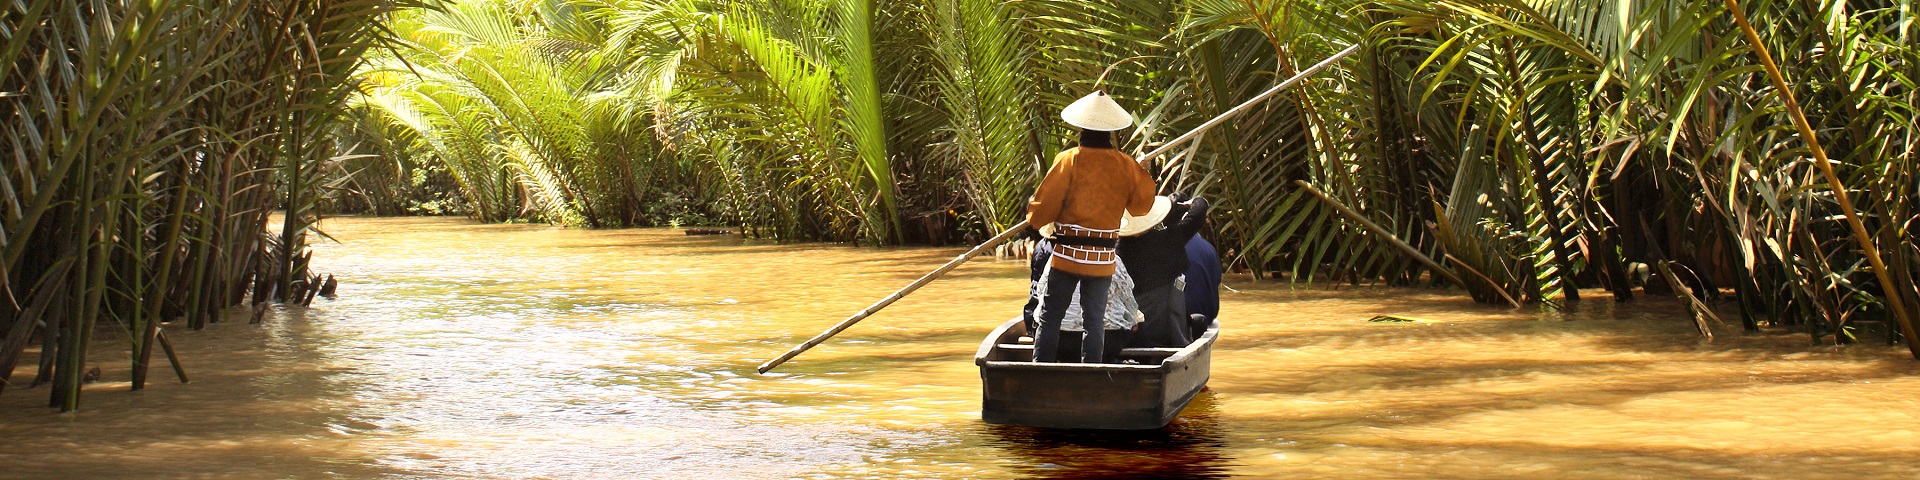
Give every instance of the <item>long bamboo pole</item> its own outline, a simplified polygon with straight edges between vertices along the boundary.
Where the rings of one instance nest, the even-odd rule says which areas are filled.
[[[956,257],[945,264],[877,302],[861,310],[827,330],[798,345],[776,358],[761,364],[757,369],[758,373],[765,373],[832,337],[961,265],[991,248],[1012,238],[1029,226],[1028,222],[1023,220],[991,239]],[[1307,78],[1359,50],[1361,45],[1356,44],[1337,53],[1277,85],[1164,144],[1160,147],[1135,160],[1144,164],[1171,151],[1177,146],[1190,140],[1248,110],[1263,101],[1302,82]]]
[[[1876,243],[1868,233],[1844,186],[1840,181],[1828,157],[1789,86],[1742,9],[1736,0],[1724,0],[1734,19],[1752,45],[1785,105],[1801,136],[1806,142],[1818,168],[1827,182],[1852,231],[1854,239],[1869,262],[1884,292],[1883,296],[1893,313],[1901,329],[1912,356],[1920,360],[1920,337],[1915,337],[1915,327],[1905,305],[1905,292],[1900,291],[1883,261]]]

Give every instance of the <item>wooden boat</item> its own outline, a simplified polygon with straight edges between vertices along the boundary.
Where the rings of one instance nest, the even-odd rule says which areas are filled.
[[[983,381],[982,419],[988,423],[1021,425],[1048,428],[1133,430],[1156,429],[1166,426],[1183,410],[1209,379],[1211,350],[1218,333],[1218,323],[1214,321],[1198,339],[1183,348],[1130,348],[1122,350],[1121,358],[1138,364],[1032,363],[1033,348],[1026,327],[1020,318],[1011,319],[987,336],[974,357]]]

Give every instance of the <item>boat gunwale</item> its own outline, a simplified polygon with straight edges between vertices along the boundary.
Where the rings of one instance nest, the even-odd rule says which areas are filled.
[[[1165,363],[1154,365],[1120,364],[1098,364],[1076,363],[1050,363],[1023,361],[988,361],[983,366],[997,369],[1018,370],[1044,370],[1089,371],[1095,372],[1106,371],[1128,371],[1149,372],[1161,370],[1168,367]]]
[[[1195,339],[1172,355],[1163,360],[1162,365],[1185,364],[1190,357],[1203,349],[1211,349],[1212,345],[1216,341],[1218,333],[1218,325],[1217,320],[1210,320],[1201,336]]]
[[[987,359],[996,348],[999,342],[1013,326],[1021,324],[1023,318],[1019,317],[1015,317],[1005,322],[990,333],[978,349],[975,356],[975,362],[977,366],[985,367],[988,363]]]

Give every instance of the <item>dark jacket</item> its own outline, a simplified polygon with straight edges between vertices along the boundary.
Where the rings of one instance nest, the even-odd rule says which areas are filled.
[[[1118,247],[1118,255],[1126,265],[1135,283],[1135,292],[1150,290],[1171,284],[1179,276],[1185,273],[1190,265],[1185,246],[1205,224],[1210,206],[1205,199],[1196,197],[1188,204],[1175,204],[1160,228],[1155,228],[1136,236],[1122,238]]]
[[[1195,235],[1186,246],[1186,254],[1191,264],[1186,271],[1185,304],[1187,314],[1202,314],[1209,320],[1217,318],[1219,306],[1219,286],[1221,282],[1223,267],[1215,247],[1201,236]]]

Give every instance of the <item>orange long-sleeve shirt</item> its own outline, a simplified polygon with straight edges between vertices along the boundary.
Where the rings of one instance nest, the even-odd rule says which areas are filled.
[[[1052,223],[1071,224],[1091,229],[1106,230],[1119,229],[1123,215],[1143,215],[1152,208],[1156,187],[1147,171],[1130,156],[1115,149],[1074,147],[1059,154],[1031,200],[1028,221],[1036,228]],[[1061,258],[1057,255],[1049,264],[1055,269],[1086,276],[1112,276],[1116,270],[1113,265],[1084,264]]]

